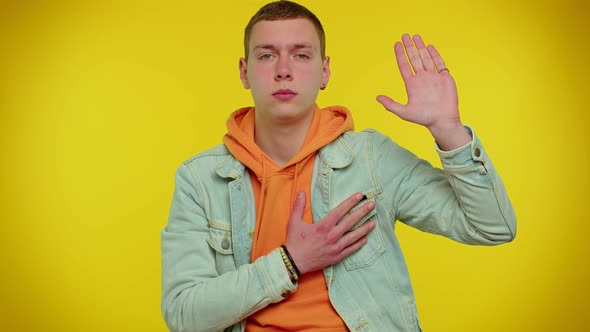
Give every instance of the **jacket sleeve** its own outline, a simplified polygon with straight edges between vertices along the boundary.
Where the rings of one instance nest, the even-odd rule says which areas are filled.
[[[459,242],[470,244],[493,245],[508,242],[514,239],[516,232],[516,217],[504,186],[483,146],[471,128],[466,127],[473,140],[466,145],[453,151],[443,151],[436,147],[440,157],[443,169],[434,168],[430,164],[395,144],[389,138],[378,135],[374,142],[376,166],[379,174],[384,174],[385,184],[381,183],[393,196],[392,206],[396,219],[423,231],[445,236]],[[385,172],[388,168],[394,172]]]
[[[188,165],[182,165],[176,173],[174,193],[168,223],[161,233],[162,255],[162,312],[166,323],[170,331],[219,331],[241,321],[251,314],[265,307],[269,304],[281,301],[284,294],[294,292],[297,288],[291,281],[284,267],[279,251],[277,250],[259,258],[253,263],[244,265],[233,271],[219,274],[216,267],[216,251],[208,244],[209,228],[196,173],[188,171]]]

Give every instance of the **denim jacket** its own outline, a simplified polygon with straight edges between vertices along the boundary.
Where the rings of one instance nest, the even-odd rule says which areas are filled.
[[[319,221],[343,200],[355,192],[362,192],[377,205],[370,217],[377,225],[368,235],[368,242],[358,251],[324,270],[330,301],[351,331],[421,331],[409,275],[395,232],[397,220],[424,231],[441,235],[466,244],[493,245],[510,241],[515,237],[516,223],[514,212],[504,187],[481,143],[470,128],[466,127],[473,139],[468,145],[452,151],[438,151],[444,169],[435,168],[374,130],[347,132],[320,150],[315,161],[312,180],[311,203],[314,221]],[[247,169],[221,145],[185,161],[177,171],[175,189],[168,224],[162,232],[162,279],[163,287],[162,312],[170,331],[243,331],[248,316],[270,304],[279,302],[297,290],[297,284],[291,282],[278,249],[251,262],[252,233],[255,227],[255,202]]]

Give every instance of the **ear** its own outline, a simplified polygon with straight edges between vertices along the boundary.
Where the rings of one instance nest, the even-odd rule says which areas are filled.
[[[324,90],[326,87],[328,83],[330,76],[330,65],[329,67],[330,61],[330,59],[327,55],[323,61],[323,68],[322,79],[320,87],[321,90]]]
[[[239,65],[240,74],[240,78],[245,89],[249,89],[250,87],[247,76],[247,60],[244,58],[240,58]]]

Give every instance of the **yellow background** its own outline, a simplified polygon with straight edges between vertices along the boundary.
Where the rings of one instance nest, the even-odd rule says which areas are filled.
[[[242,31],[249,18],[264,1],[114,1],[0,1],[0,331],[166,331],[160,312],[160,230],[166,223],[176,169],[185,158],[221,142],[226,117],[234,109],[251,104],[251,98],[238,79],[238,59],[242,54]],[[398,228],[413,280],[424,331],[579,331],[588,327],[589,279],[586,237],[590,227],[584,208],[588,208],[588,87],[589,67],[588,6],[585,1],[434,1],[404,2],[368,1],[302,1],[324,21],[333,74],[328,89],[320,94],[319,105],[342,104],[352,109],[357,129],[374,127],[424,158],[439,164],[427,130],[405,123],[383,110],[373,98],[383,93],[405,101],[404,87],[394,61],[392,45],[404,32],[419,33],[438,48],[457,82],[463,121],[476,129],[506,184],[519,221],[516,242],[498,247],[468,247],[403,226]]]

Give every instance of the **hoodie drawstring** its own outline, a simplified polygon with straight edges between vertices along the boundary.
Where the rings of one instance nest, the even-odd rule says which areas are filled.
[[[259,235],[258,228],[260,227],[263,215],[263,211],[265,210],[266,196],[268,185],[268,166],[264,156],[262,155],[260,156],[262,172],[260,179],[259,177],[258,179],[261,185],[260,184],[260,189],[258,197],[259,205],[256,210],[256,229],[255,233],[256,235],[256,239],[254,239],[254,243],[258,243],[258,233]]]
[[[295,170],[294,171],[294,175],[293,179],[292,186],[290,201],[290,206],[291,208],[294,204],[297,194],[297,187],[299,175],[299,171],[301,166],[303,163],[301,162],[294,165]]]

